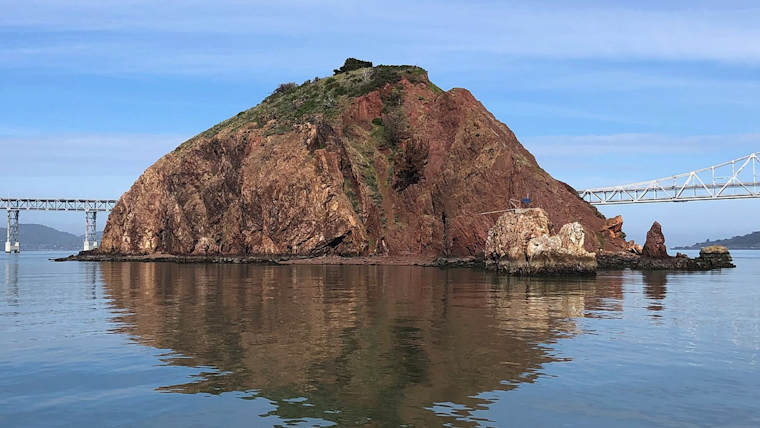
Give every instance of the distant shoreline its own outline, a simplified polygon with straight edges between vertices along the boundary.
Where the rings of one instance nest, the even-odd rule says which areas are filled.
[[[702,246],[692,246],[688,247],[672,247],[671,250],[699,250],[704,247]],[[760,247],[737,247],[725,246],[730,250],[760,250]]]

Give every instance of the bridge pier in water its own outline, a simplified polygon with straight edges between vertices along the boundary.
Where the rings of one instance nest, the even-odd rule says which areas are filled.
[[[8,213],[8,231],[5,249],[7,253],[20,251],[18,218],[20,210],[33,211],[67,211],[86,212],[86,231],[83,246],[85,251],[94,249],[98,247],[96,227],[97,212],[107,212],[112,210],[116,204],[118,200],[84,199],[43,199],[21,198],[0,198],[0,210],[5,209]]]
[[[96,222],[97,218],[97,211],[89,211],[89,210],[85,212],[86,216],[86,226],[84,244],[84,251],[88,251],[96,249],[98,247]]]
[[[17,210],[8,209],[7,212],[8,217],[7,226],[7,240],[5,244],[5,253],[20,253],[19,232],[19,225],[18,221],[19,217],[19,211]]]

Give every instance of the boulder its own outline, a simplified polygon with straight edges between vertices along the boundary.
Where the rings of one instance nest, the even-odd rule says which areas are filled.
[[[643,247],[642,246],[635,243],[636,242],[632,240],[624,243],[623,246],[624,251],[637,255],[641,255],[643,251]]]
[[[582,224],[576,223],[565,224],[557,235],[550,235],[551,225],[545,211],[539,208],[513,211],[508,212],[499,218],[496,224],[489,233],[486,243],[485,255],[487,268],[504,271],[516,275],[594,274],[596,270],[596,255],[584,250],[585,234]]]
[[[623,227],[623,217],[619,215],[612,218],[607,219],[604,224],[601,230],[608,238],[619,238],[623,237],[622,227]]]
[[[638,255],[641,255],[643,249],[641,245],[636,244],[633,240],[629,241],[625,241],[626,234],[622,231],[624,222],[622,216],[619,215],[615,217],[607,219],[600,231],[605,239],[615,242],[622,242],[621,246],[623,251]]]
[[[646,241],[642,250],[642,256],[646,258],[659,259],[669,258],[665,244],[665,238],[662,232],[661,225],[655,221],[650,229],[647,233]]]
[[[725,246],[717,245],[710,246],[700,249],[700,256],[695,260],[706,269],[727,268],[737,267],[732,262],[732,257],[729,251]]]

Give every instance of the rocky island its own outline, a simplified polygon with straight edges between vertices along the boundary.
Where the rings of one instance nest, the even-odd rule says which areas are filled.
[[[598,265],[602,268],[611,269],[622,269],[627,268],[645,270],[708,270],[735,267],[728,249],[723,246],[717,245],[701,248],[699,257],[693,259],[681,253],[671,256],[667,253],[664,236],[661,226],[658,222],[654,222],[647,234],[646,242],[643,247],[630,249],[626,252],[600,252],[597,256]]]
[[[576,222],[563,225],[558,234],[551,236],[552,226],[545,211],[539,208],[519,209],[504,214],[490,231],[486,242],[485,257],[486,268],[505,271],[513,275],[532,275],[595,274],[597,266],[596,255],[588,252],[584,249],[585,237],[583,226]]]
[[[515,273],[536,273],[539,264],[563,273],[551,257],[568,257],[576,267],[569,269],[584,272],[595,270],[594,252],[617,254],[637,247],[622,236],[622,219],[607,219],[566,184],[556,180],[540,167],[507,126],[499,121],[464,88],[444,91],[431,82],[426,71],[416,66],[377,66],[350,58],[332,77],[282,85],[258,105],[216,125],[185,142],[152,165],[119,200],[107,222],[100,248],[74,258],[92,260],[151,260],[248,262],[375,258],[379,260],[483,260],[487,251],[496,265]],[[541,208],[541,230],[547,232],[512,252],[491,231],[508,220],[499,219],[503,212],[525,198],[530,198],[530,207]],[[530,266],[516,262],[514,251],[529,254]],[[550,236],[551,225],[564,225],[557,236]]]

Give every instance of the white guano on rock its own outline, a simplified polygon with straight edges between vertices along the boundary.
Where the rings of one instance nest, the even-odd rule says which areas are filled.
[[[552,228],[546,212],[538,207],[518,212],[509,212],[500,217],[489,233],[486,244],[485,256],[487,268],[505,271],[515,275],[545,275],[592,274],[596,272],[596,258],[594,253],[589,253],[584,249],[585,233],[582,225],[576,222],[563,225],[558,235],[551,235]]]

